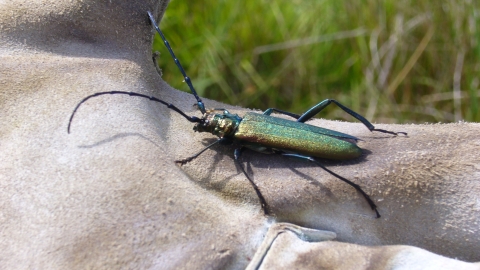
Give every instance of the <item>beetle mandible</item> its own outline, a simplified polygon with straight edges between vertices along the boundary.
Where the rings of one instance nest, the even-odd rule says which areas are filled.
[[[326,168],[315,158],[336,159],[341,160],[357,158],[363,153],[356,143],[359,139],[353,136],[335,131],[311,125],[304,123],[332,103],[333,103],[361,122],[370,130],[395,135],[401,134],[408,135],[404,132],[394,132],[376,128],[362,116],[332,99],[326,99],[300,115],[273,108],[269,108],[261,114],[250,112],[246,113],[243,118],[224,109],[218,109],[206,110],[204,104],[194,88],[190,80],[162,32],[159,28],[152,14],[148,12],[149,19],[154,27],[161,37],[165,45],[175,62],[190,90],[196,99],[198,108],[202,114],[201,118],[187,115],[174,105],[155,97],[133,92],[119,91],[98,92],[88,96],[81,100],[74,109],[70,118],[67,130],[69,134],[73,118],[79,107],[90,98],[110,94],[120,94],[145,98],[162,104],[178,113],[192,123],[196,123],[193,129],[198,132],[208,132],[220,138],[192,156],[175,162],[182,165],[191,161],[208,149],[217,144],[230,144],[235,143],[241,146],[234,150],[234,160],[255,190],[265,214],[269,215],[269,208],[258,187],[248,175],[239,160],[242,151],[247,148],[261,153],[278,154],[307,160],[314,163],[330,174],[350,185],[363,195],[371,208],[376,214],[376,218],[380,217],[377,207],[368,194],[364,192],[360,186]],[[297,120],[295,121],[288,120],[271,116],[272,112],[287,115]],[[156,55],[152,58],[156,64]]]

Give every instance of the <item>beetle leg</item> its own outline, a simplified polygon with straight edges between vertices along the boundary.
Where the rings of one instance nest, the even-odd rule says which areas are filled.
[[[324,170],[326,171],[337,178],[345,182],[353,187],[359,192],[361,193],[366,200],[370,206],[372,210],[376,211],[376,218],[380,218],[381,217],[377,209],[377,207],[373,201],[369,196],[369,195],[364,192],[360,186],[345,178],[339,175],[328,169],[322,164],[318,161],[312,157],[300,155],[299,154],[281,153],[281,155],[286,156],[288,156],[300,158],[308,160],[316,164]]]
[[[338,102],[338,101],[331,99],[326,99],[311,108],[296,120],[303,123],[308,120],[312,118],[313,116],[317,114],[330,104],[334,103],[338,106],[343,110],[361,122],[371,131],[376,131],[396,135],[401,134],[408,135],[404,132],[394,132],[381,129],[377,129],[366,119],[364,117]]]
[[[207,146],[200,151],[194,155],[190,157],[180,160],[176,160],[175,163],[180,163],[178,164],[183,165],[191,161],[196,158],[205,151],[218,143],[222,143],[228,140],[224,138],[220,138],[222,139],[219,139]]]
[[[296,114],[281,110],[273,108],[269,108],[263,112],[263,114],[269,116],[274,111],[278,113],[286,115],[292,117],[296,119],[300,118],[300,115]]]
[[[269,215],[268,205],[267,205],[266,201],[260,191],[258,187],[254,182],[248,175],[239,160],[239,158],[245,147],[241,147],[234,150],[234,159],[236,163],[240,168],[243,173],[249,181],[253,187],[260,201],[262,209],[263,209],[265,215]]]

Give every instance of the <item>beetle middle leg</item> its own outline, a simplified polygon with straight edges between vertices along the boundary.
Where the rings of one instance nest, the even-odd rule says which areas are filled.
[[[208,149],[217,144],[217,143],[221,143],[221,144],[230,142],[231,141],[225,138],[220,138],[222,139],[219,139],[207,146],[197,153],[192,156],[180,160],[176,160],[175,163],[177,163],[181,165],[183,165],[195,159],[196,158]]]
[[[254,189],[260,201],[262,209],[263,209],[265,215],[269,215],[269,210],[266,201],[260,191],[258,187],[254,182],[248,175],[239,160],[239,158],[245,147],[240,147],[234,150],[234,158],[235,162],[240,168],[243,173],[249,181]]]
[[[296,157],[298,158],[305,159],[314,163],[330,174],[343,181],[350,185],[363,195],[363,196],[366,200],[373,211],[374,210],[376,213],[376,218],[380,218],[381,217],[377,209],[377,207],[373,201],[368,194],[365,193],[360,186],[345,178],[335,173],[327,168],[322,164],[314,158],[312,157],[296,154],[284,153],[280,153],[281,155],[286,156]]]

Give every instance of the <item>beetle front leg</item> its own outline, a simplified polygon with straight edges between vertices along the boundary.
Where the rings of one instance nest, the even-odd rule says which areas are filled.
[[[338,101],[331,99],[327,99],[317,104],[311,108],[301,116],[297,120],[297,122],[301,122],[303,123],[310,119],[332,103],[334,103],[338,106],[343,110],[361,122],[371,131],[376,131],[396,135],[401,134],[408,135],[404,132],[394,132],[381,129],[377,129],[366,119],[364,117],[338,102]]]
[[[376,218],[380,218],[381,217],[377,209],[377,207],[373,201],[368,194],[365,193],[360,186],[345,178],[339,175],[328,169],[322,164],[318,161],[312,157],[306,156],[301,155],[297,154],[281,153],[281,155],[295,157],[308,160],[316,164],[324,170],[339,179],[345,182],[350,185],[363,195],[363,196],[366,200],[373,211],[374,210],[376,213]]]
[[[227,141],[228,140],[224,138],[220,138],[222,139],[219,139],[207,146],[203,149],[194,155],[190,157],[180,160],[176,160],[175,163],[177,163],[181,165],[183,165],[191,161],[196,158],[205,151],[218,143],[222,143]]]

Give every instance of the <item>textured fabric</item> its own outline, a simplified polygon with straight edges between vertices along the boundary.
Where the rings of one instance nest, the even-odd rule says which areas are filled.
[[[331,170],[362,186],[378,205],[382,218],[376,219],[361,196],[354,189],[308,162],[248,151],[243,152],[241,161],[258,186],[275,216],[263,216],[255,191],[233,162],[233,147],[217,145],[181,168],[173,161],[190,156],[215,139],[213,135],[194,133],[192,124],[163,105],[139,98],[111,95],[92,99],[81,106],[72,123],[71,134],[67,134],[67,125],[72,110],[83,97],[101,91],[133,91],[156,96],[175,105],[190,115],[201,116],[192,106],[196,101],[191,95],[173,89],[162,81],[151,61],[151,27],[148,23],[146,11],[162,14],[167,2],[139,1],[39,1],[11,0],[0,3],[0,225],[0,261],[3,268],[69,269],[74,268],[166,268],[205,269],[246,268],[263,241],[268,228],[278,220],[311,228],[336,232],[338,242],[321,251],[350,256],[341,252],[349,243],[363,245],[411,245],[442,255],[468,261],[480,261],[479,216],[480,172],[480,125],[471,123],[424,125],[378,125],[379,128],[409,132],[407,137],[370,133],[362,124],[316,120],[308,123],[359,137],[364,156],[347,162],[324,161]],[[207,107],[226,108],[233,113],[244,114],[248,110],[204,100]],[[363,257],[360,246],[350,248],[355,256]],[[172,61],[169,55],[162,54],[159,61]],[[314,252],[303,256],[315,258],[320,255]],[[267,256],[283,256],[280,251]],[[162,70],[179,74],[178,70]]]

